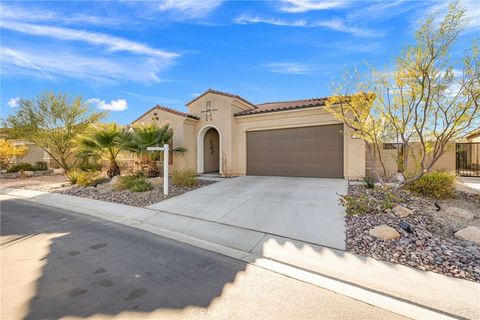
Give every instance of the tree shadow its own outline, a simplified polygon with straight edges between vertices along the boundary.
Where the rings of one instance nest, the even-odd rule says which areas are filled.
[[[215,298],[220,297],[226,284],[234,282],[237,274],[246,269],[246,263],[141,231],[120,225],[56,209],[13,200],[2,201],[1,234],[8,239],[1,244],[3,250],[10,246],[10,250],[15,250],[14,245],[20,241],[36,241],[37,234],[61,234],[51,238],[47,255],[32,263],[44,263],[40,276],[36,282],[36,291],[34,297],[29,301],[28,314],[24,319],[56,319],[68,316],[88,317],[97,314],[115,315],[125,311],[150,312],[160,308],[173,309],[181,309],[191,306],[207,308]]]

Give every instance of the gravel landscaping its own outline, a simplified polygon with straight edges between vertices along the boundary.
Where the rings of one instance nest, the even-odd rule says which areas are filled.
[[[348,214],[346,218],[346,241],[347,251],[357,254],[421,269],[435,272],[454,277],[480,282],[480,244],[475,242],[457,239],[454,234],[459,230],[468,227],[475,229],[480,227],[480,195],[456,191],[456,198],[445,200],[439,200],[429,199],[417,196],[407,191],[398,191],[396,202],[400,205],[392,209],[380,210],[373,209],[371,213],[355,215]],[[348,192],[351,197],[366,196],[373,201],[382,201],[386,194],[374,189],[368,189],[361,185],[350,185]],[[408,223],[412,231],[408,232],[398,225],[402,221]],[[379,240],[383,233],[388,233],[385,238],[390,240]],[[435,203],[442,207],[439,211]],[[407,213],[401,217],[403,211]]]
[[[163,186],[159,184],[154,185],[154,189],[142,192],[134,192],[127,190],[117,191],[110,188],[108,183],[102,184],[97,186],[83,187],[73,186],[52,190],[51,192],[80,197],[105,201],[139,207],[145,207],[169,198],[177,196],[189,191],[215,183],[215,181],[198,180],[197,186],[193,187],[182,187],[171,184],[168,197],[163,196]]]

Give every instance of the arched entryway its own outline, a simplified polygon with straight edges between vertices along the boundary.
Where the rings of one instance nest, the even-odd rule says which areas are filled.
[[[198,173],[206,173],[221,172],[221,137],[219,132],[217,128],[213,126],[206,126],[201,129],[198,135],[197,144],[197,157]]]

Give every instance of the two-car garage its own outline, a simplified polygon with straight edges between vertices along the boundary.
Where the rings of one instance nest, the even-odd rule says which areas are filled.
[[[247,132],[247,175],[312,177],[335,178],[344,178],[344,145],[343,124],[331,124],[318,126],[252,131]]]

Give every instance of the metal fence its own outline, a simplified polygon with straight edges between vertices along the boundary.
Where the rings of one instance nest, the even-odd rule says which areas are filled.
[[[480,142],[472,142],[468,143],[456,143],[456,171],[457,175],[461,176],[472,177],[480,177]]]

